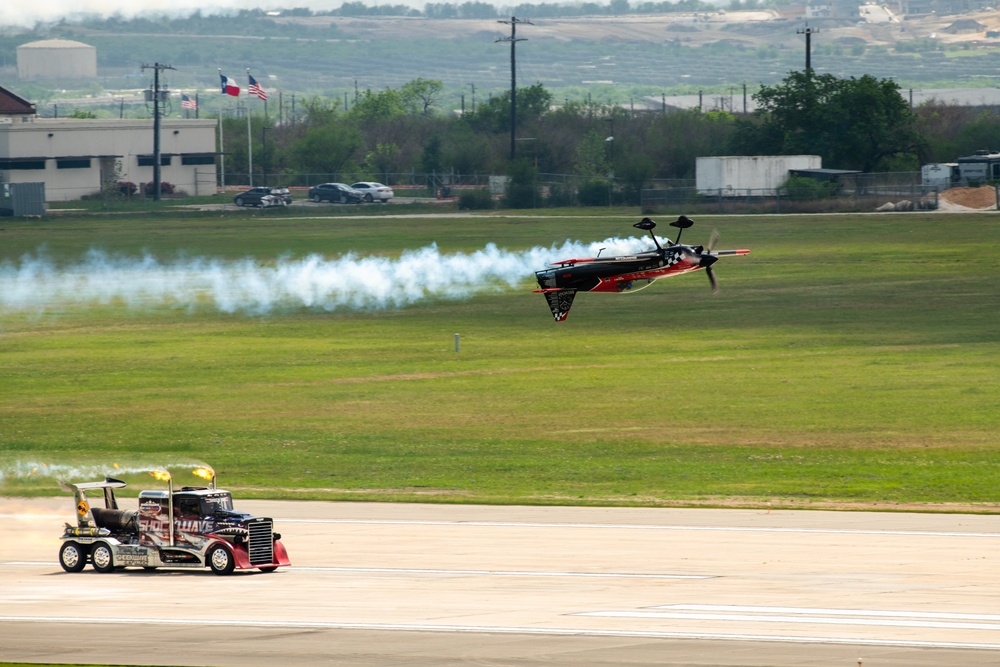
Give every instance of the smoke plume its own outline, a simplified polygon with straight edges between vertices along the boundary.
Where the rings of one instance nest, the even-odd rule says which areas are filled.
[[[443,254],[433,245],[402,253],[399,257],[361,256],[351,253],[332,260],[316,254],[298,258],[282,258],[267,263],[251,258],[236,260],[202,257],[161,260],[151,254],[131,258],[91,249],[79,261],[60,266],[43,253],[27,254],[17,262],[0,262],[0,310],[44,313],[74,305],[111,305],[137,310],[160,307],[258,315],[297,309],[320,311],[364,311],[403,308],[428,298],[463,299],[478,293],[526,287],[533,272],[554,261],[575,257],[592,257],[603,249],[604,255],[631,254],[649,248],[649,239],[632,237],[585,244],[566,240],[561,246],[536,247],[523,251],[509,251],[490,244],[475,252]]]

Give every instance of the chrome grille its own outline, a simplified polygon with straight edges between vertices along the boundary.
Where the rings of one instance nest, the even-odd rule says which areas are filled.
[[[272,537],[273,529],[273,522],[269,519],[260,519],[248,523],[249,534],[247,543],[249,560],[252,565],[267,564],[272,563],[274,559],[273,541]]]

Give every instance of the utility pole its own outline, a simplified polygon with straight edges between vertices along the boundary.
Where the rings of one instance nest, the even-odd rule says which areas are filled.
[[[510,121],[510,158],[513,163],[516,155],[515,139],[516,135],[516,63],[515,48],[516,42],[526,40],[516,38],[516,25],[520,23],[530,25],[534,25],[529,21],[512,16],[510,20],[499,20],[500,23],[511,25],[511,34],[509,38],[501,38],[496,40],[496,42],[510,42],[511,48],[510,56],[511,64],[511,89],[510,102],[511,106]]]
[[[805,27],[806,28],[797,30],[797,34],[805,34],[805,48],[806,52],[805,67],[807,76],[811,76],[812,69],[811,66],[811,35],[819,32],[819,28],[810,28],[807,23]]]
[[[159,201],[161,196],[161,170],[160,147],[160,95],[159,76],[161,70],[176,69],[168,65],[156,63],[152,66],[146,65],[141,66],[141,70],[154,69],[154,80],[152,100],[153,104],[154,130],[153,165],[154,171],[153,176],[154,184],[153,197],[154,201]]]

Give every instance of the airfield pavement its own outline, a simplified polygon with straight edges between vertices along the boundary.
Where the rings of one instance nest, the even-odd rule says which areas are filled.
[[[206,571],[141,571],[63,573],[56,560],[63,523],[74,518],[70,497],[43,499],[0,498],[0,661],[150,665],[495,665],[904,666],[1000,665],[1000,515],[980,515],[759,510],[584,508],[304,502],[236,500],[239,509],[274,518],[293,564],[272,574],[240,573],[220,578]]]

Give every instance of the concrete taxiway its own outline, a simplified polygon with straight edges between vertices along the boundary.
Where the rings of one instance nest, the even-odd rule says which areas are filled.
[[[152,665],[636,665],[847,666],[996,665],[1000,657],[1000,516],[806,511],[512,507],[402,504],[238,501],[237,508],[274,519],[294,565],[271,574],[240,573],[220,578],[208,572],[127,570],[108,574],[63,572],[56,560],[62,524],[74,518],[71,499],[0,499],[0,661]]]

